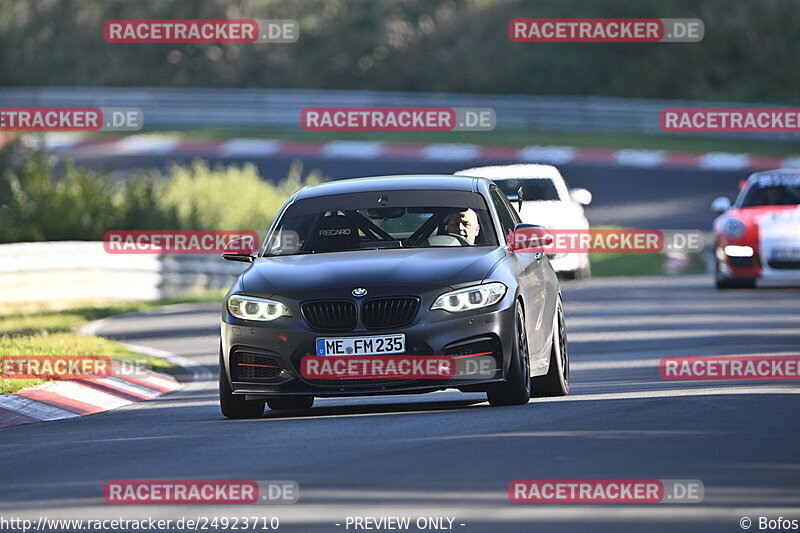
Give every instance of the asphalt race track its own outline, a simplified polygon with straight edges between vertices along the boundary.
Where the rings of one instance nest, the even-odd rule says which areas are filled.
[[[800,386],[795,382],[662,381],[656,365],[664,356],[746,355],[796,355],[800,341],[800,288],[780,288],[718,292],[708,276],[603,279],[566,283],[563,288],[572,363],[572,393],[564,399],[537,399],[522,407],[490,408],[481,395],[447,391],[430,395],[320,400],[307,412],[269,412],[260,420],[234,421],[221,418],[214,379],[197,382],[164,398],[82,418],[1,429],[0,513],[4,516],[76,518],[238,516],[279,516],[282,531],[343,531],[346,516],[454,516],[453,530],[466,532],[557,531],[741,531],[740,518],[749,517],[758,530],[758,516],[800,518]],[[294,480],[300,485],[300,503],[281,506],[110,506],[101,497],[104,482],[117,479],[215,479]],[[529,479],[698,479],[705,484],[705,499],[697,504],[555,505],[509,503],[507,490],[510,480]],[[108,318],[98,327],[101,335],[178,354],[213,369],[217,360],[218,304],[180,304],[152,312]]]

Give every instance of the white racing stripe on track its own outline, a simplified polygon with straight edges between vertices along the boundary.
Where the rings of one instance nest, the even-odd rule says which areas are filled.
[[[380,142],[358,141],[333,141],[325,144],[322,150],[322,156],[331,158],[377,159],[381,154],[383,149],[384,143]]]
[[[120,140],[113,146],[113,152],[118,155],[164,155],[173,151],[179,144],[181,140],[179,136],[151,135],[131,135]]]
[[[71,132],[49,132],[40,137],[33,135],[27,135],[22,138],[23,145],[27,147],[37,147],[41,146],[47,150],[68,150],[74,147],[85,136],[81,133]]]
[[[85,403],[108,410],[128,405],[134,402],[104,392],[69,381],[58,381],[40,387],[42,390],[62,396],[66,398]]]
[[[571,162],[575,158],[576,150],[574,147],[562,146],[530,146],[520,149],[517,153],[517,159],[524,162],[562,164]]]
[[[578,362],[571,360],[569,364],[569,368],[570,372],[579,371],[613,369],[636,368],[658,368],[660,360],[658,357],[654,359],[645,359],[614,361],[592,361]]]
[[[238,139],[233,139],[222,144],[218,155],[221,157],[242,156],[250,157],[251,156],[271,156],[278,152],[282,141],[274,140],[267,140],[244,138]]]
[[[533,403],[549,403],[555,401],[585,401],[660,398],[667,397],[708,396],[754,394],[800,394],[800,387],[791,385],[785,386],[766,385],[760,386],[751,386],[747,385],[741,386],[711,386],[699,388],[663,389],[657,390],[611,393],[585,394],[571,395],[555,398],[536,398]],[[664,381],[665,385],[679,382],[680,381]]]
[[[5,408],[36,419],[46,421],[77,417],[77,414],[54,407],[19,396],[11,394],[0,396],[0,407]]]
[[[570,342],[590,342],[647,340],[682,339],[702,338],[708,336],[716,336],[723,337],[732,335],[743,336],[752,336],[751,338],[768,335],[780,335],[791,336],[796,335],[798,331],[797,327],[774,328],[738,328],[734,330],[730,329],[714,329],[710,328],[699,330],[685,330],[678,332],[666,329],[621,330],[616,331],[612,330],[602,331],[578,332],[570,333],[569,338]]]
[[[160,396],[160,393],[117,378],[111,377],[105,378],[93,378],[94,381],[100,384],[104,384],[113,389],[119,389],[128,392],[137,396],[144,396],[145,398],[152,399]]]
[[[422,151],[422,159],[436,161],[465,161],[474,159],[478,157],[480,153],[480,147],[470,144],[435,143],[425,146]]]
[[[145,382],[145,384],[137,384],[148,389],[151,384],[154,387],[165,387],[171,390],[175,390],[180,388],[180,382],[170,377],[165,377],[162,375],[146,369],[139,368],[137,372],[142,375],[133,376],[137,379]],[[126,381],[124,375],[116,375],[115,377]]]
[[[698,168],[712,170],[741,170],[749,167],[749,154],[743,154],[725,153],[717,152],[712,152],[702,156],[699,161]]]
[[[642,150],[625,149],[617,151],[614,155],[614,159],[617,164],[625,166],[646,167],[653,167],[662,165],[665,160],[665,152],[661,150]]]

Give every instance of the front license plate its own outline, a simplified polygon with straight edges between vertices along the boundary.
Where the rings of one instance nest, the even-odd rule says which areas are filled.
[[[784,261],[800,261],[800,248],[790,248],[788,249],[773,249],[771,255],[773,260]]]
[[[393,354],[405,353],[405,338],[404,334],[395,334],[393,335],[388,335],[361,337],[327,338],[316,338],[318,356],[332,356]]]

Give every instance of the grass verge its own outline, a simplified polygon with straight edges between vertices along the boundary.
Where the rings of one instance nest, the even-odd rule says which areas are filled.
[[[675,272],[669,272],[667,265],[667,256],[663,253],[595,253],[590,255],[590,260],[593,277],[622,276],[663,275],[673,273],[678,275],[689,274],[701,274],[706,272],[706,262],[702,253],[691,253],[687,255],[687,263]]]
[[[669,274],[697,274],[706,272],[707,267],[704,253],[690,253],[685,256],[684,262],[669,266],[667,253],[590,253],[589,258],[593,277],[623,276],[662,275]],[[596,230],[620,230],[631,229],[617,226],[599,226],[591,229]]]
[[[0,357],[12,355],[104,355],[117,359],[138,362],[160,372],[172,373],[179,368],[162,359],[134,353],[116,342],[97,337],[77,334],[72,330],[86,322],[118,314],[137,311],[146,311],[162,305],[189,302],[222,300],[223,293],[215,292],[188,298],[147,302],[131,302],[97,305],[89,305],[59,310],[30,307],[26,308],[17,307],[0,313]],[[7,394],[44,383],[44,380],[0,378],[0,394]]]

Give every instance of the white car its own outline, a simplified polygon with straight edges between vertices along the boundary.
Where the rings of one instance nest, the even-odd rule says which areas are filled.
[[[537,164],[515,164],[511,165],[476,167],[458,171],[455,175],[483,177],[493,180],[516,206],[519,200],[517,192],[522,191],[522,201],[519,213],[523,222],[542,226],[555,230],[589,230],[589,224],[582,207],[591,204],[592,194],[586,189],[569,189],[564,179],[557,168],[551,165]],[[591,273],[589,258],[587,253],[561,253],[550,259],[554,269],[568,279],[585,279],[590,277]]]

